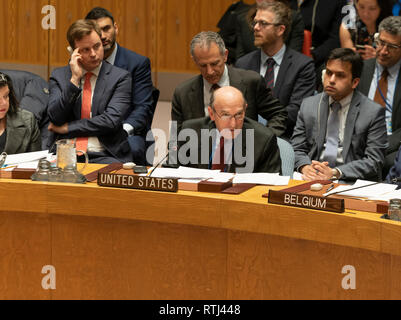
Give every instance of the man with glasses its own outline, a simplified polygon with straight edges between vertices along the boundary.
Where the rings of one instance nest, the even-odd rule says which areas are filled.
[[[379,26],[379,34],[376,40],[376,58],[365,61],[360,83],[358,89],[364,94],[379,104],[385,109],[385,113],[389,146],[386,152],[386,156],[383,168],[383,176],[385,177],[394,162],[396,154],[401,144],[401,84],[399,80],[400,76],[401,56],[401,17],[392,16],[383,20]]]
[[[267,3],[263,2],[258,5],[256,14],[253,24],[255,39],[255,44],[259,49],[248,54],[239,59],[236,64],[237,67],[258,72],[265,78],[267,87],[271,88],[274,96],[287,108],[288,116],[286,131],[283,136],[290,140],[297,118],[298,111],[303,98],[313,95],[315,90],[315,72],[314,63],[312,59],[286,46],[285,41],[289,34],[291,23],[291,11],[283,2],[277,2]]]
[[[266,87],[265,80],[257,73],[253,71],[238,69],[226,65],[228,52],[222,39],[216,32],[201,32],[192,39],[191,46],[191,55],[201,74],[179,85],[175,90],[172,102],[172,120],[177,122],[177,127],[179,132],[183,121],[192,119],[205,117],[207,115],[210,98],[214,90],[220,87],[229,86],[235,87],[243,93],[248,104],[246,111],[246,116],[257,121],[259,114],[267,121],[267,126],[278,136],[284,133],[286,126],[287,112],[277,99],[273,98],[271,90]]]
[[[232,172],[243,173],[260,172],[279,173],[281,169],[281,162],[276,137],[269,129],[257,122],[246,117],[247,104],[241,91],[231,86],[227,86],[213,91],[208,111],[209,117],[184,121],[182,125],[182,129],[188,139],[179,143],[178,159],[180,164],[205,169],[219,170],[223,172]],[[181,154],[181,148],[189,149],[189,154]]]

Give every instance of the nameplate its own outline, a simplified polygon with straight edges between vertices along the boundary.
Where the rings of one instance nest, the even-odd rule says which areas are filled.
[[[173,192],[178,192],[178,180],[170,178],[161,178],[142,176],[120,174],[104,173],[99,172],[97,182],[99,186],[107,187],[111,187],[133,189],[148,190],[152,191]]]
[[[298,207],[316,210],[336,212],[337,213],[343,213],[345,210],[344,203],[344,199],[338,199],[323,197],[308,195],[301,194],[270,190],[269,193],[268,202],[272,204],[276,204],[288,206]]]

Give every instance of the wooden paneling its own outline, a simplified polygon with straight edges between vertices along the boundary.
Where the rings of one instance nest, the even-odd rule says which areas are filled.
[[[43,7],[48,4],[48,0],[2,0],[0,3],[0,18],[2,22],[2,27],[0,31],[0,60],[3,62],[14,62],[34,64],[47,65],[48,61],[48,30],[42,29],[42,18],[45,17],[41,13]]]

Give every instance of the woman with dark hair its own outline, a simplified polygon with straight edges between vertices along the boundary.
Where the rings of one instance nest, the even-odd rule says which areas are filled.
[[[356,13],[354,21],[351,20],[343,22],[340,27],[340,36],[341,46],[347,48],[351,48],[359,52],[363,59],[376,58],[376,51],[374,47],[374,34],[378,31],[378,26],[383,19],[392,15],[392,0],[356,0],[355,5]]]
[[[20,109],[14,90],[11,79],[8,75],[0,72],[0,153],[4,152],[8,154],[13,154],[37,151],[41,150],[41,145],[40,132],[34,115],[28,111]]]

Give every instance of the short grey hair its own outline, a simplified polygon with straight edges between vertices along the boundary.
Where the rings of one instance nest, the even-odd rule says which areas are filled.
[[[385,18],[379,25],[379,33],[383,31],[385,31],[395,36],[401,36],[401,17],[399,16],[392,16]]]
[[[224,41],[218,33],[210,31],[203,31],[194,36],[191,42],[190,47],[190,53],[193,58],[194,56],[194,51],[196,47],[206,48],[210,48],[211,44],[214,43],[218,46],[221,55],[224,56],[225,54],[226,49]]]

